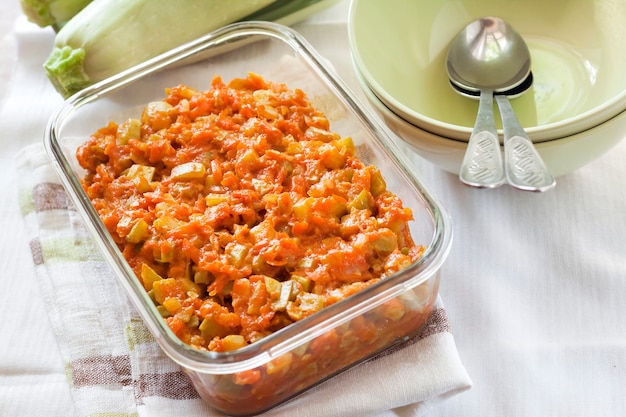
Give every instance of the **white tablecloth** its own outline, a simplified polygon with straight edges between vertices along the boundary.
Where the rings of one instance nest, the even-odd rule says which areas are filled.
[[[626,415],[626,206],[626,140],[584,168],[559,178],[557,188],[545,194],[528,194],[504,187],[494,190],[474,190],[461,185],[457,179],[413,154],[414,166],[451,213],[454,225],[455,242],[443,272],[441,291],[460,355],[473,381],[472,389],[445,401],[429,411],[429,416],[505,416],[509,417],[560,416],[577,417],[588,416],[621,417]],[[15,154],[27,144],[39,141],[47,117],[61,99],[50,99],[50,87],[43,84],[41,94],[23,96],[10,93],[11,101],[1,104],[20,108],[31,123],[17,127],[3,119],[0,159],[0,187],[5,195],[0,201],[0,260],[2,264],[0,303],[4,314],[0,322],[0,416],[64,416],[71,399],[64,369],[36,282],[22,215],[17,200]],[[351,66],[347,43],[346,23],[348,0],[295,27],[334,65],[343,79],[358,93],[359,88]],[[32,41],[31,65],[21,65],[1,91],[43,77],[39,66],[51,47],[43,36]],[[3,20],[0,34],[5,45],[13,34],[13,23]],[[3,75],[13,63],[14,56],[3,56]],[[26,396],[32,400],[15,405],[10,399]],[[11,0],[11,9],[17,9],[17,0]]]

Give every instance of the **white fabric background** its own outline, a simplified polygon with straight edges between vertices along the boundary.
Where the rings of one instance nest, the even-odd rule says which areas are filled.
[[[626,415],[626,230],[626,140],[604,156],[579,170],[558,179],[557,188],[545,194],[527,194],[504,187],[494,190],[473,190],[460,185],[457,178],[414,156],[415,167],[450,212],[454,224],[455,242],[444,271],[441,290],[459,352],[475,386],[429,411],[431,416],[502,416],[513,417],[548,416],[588,416],[621,417]],[[36,85],[34,93],[21,96],[14,86],[43,78],[37,67],[50,51],[50,36],[41,35],[28,44],[31,65],[20,65],[9,80],[3,78],[4,105],[0,158],[0,188],[5,196],[0,200],[0,305],[4,314],[0,320],[0,416],[64,416],[70,400],[63,368],[35,282],[23,221],[15,200],[17,192],[13,155],[25,145],[39,140],[50,111],[61,101],[44,81]],[[345,25],[348,1],[343,2],[296,27],[333,65],[355,92],[359,91],[350,62]],[[14,28],[3,19],[2,41],[6,43]],[[2,56],[3,76],[15,57]],[[13,125],[6,115],[20,114],[20,126]],[[17,9],[17,0],[6,6]],[[33,74],[23,71],[34,67]]]

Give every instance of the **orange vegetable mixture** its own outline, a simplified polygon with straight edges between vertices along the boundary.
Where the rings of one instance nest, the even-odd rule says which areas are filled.
[[[417,261],[425,249],[412,241],[408,226],[413,214],[387,187],[381,174],[374,166],[366,166],[355,155],[353,140],[331,132],[328,119],[312,105],[303,92],[252,74],[226,83],[219,77],[214,78],[210,90],[199,92],[183,84],[166,90],[165,99],[147,104],[139,119],[129,119],[119,124],[112,122],[97,131],[77,151],[78,162],[87,171],[82,184],[106,227],[174,333],[184,342],[201,350],[226,351],[243,347],[346,297]]]

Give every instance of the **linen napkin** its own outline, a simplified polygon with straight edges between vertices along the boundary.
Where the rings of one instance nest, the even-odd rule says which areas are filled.
[[[17,156],[20,201],[38,281],[49,313],[49,318],[64,361],[77,415],[82,417],[98,415],[133,416],[221,416],[203,402],[180,368],[164,354],[130,303],[91,239],[80,217],[57,177],[41,144],[26,146]],[[439,301],[422,332],[394,351],[362,364],[267,413],[268,416],[420,416],[439,401],[469,388],[472,384],[458,355],[443,304]]]

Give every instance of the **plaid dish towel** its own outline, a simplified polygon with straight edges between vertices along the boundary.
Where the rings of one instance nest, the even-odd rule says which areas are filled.
[[[25,221],[38,282],[49,313],[49,319],[60,349],[74,401],[74,414],[80,417],[95,416],[221,416],[203,402],[180,368],[164,354],[132,306],[82,224],[82,220],[59,181],[41,144],[29,145],[19,153],[17,160],[21,208]],[[443,307],[440,302],[422,332],[404,346],[350,370],[266,414],[270,416],[419,416],[439,401],[469,388],[471,382],[459,358]]]

